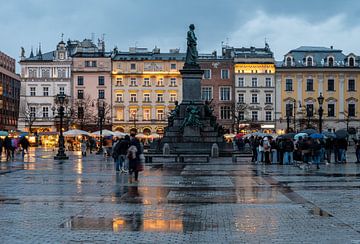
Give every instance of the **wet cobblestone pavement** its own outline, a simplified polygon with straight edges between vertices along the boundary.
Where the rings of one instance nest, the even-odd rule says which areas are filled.
[[[1,243],[196,243],[360,243],[360,193],[360,165],[349,163],[345,165],[322,165],[320,170],[313,169],[305,170],[293,166],[271,165],[252,165],[245,159],[233,164],[230,158],[213,159],[208,163],[156,163],[146,166],[138,184],[128,182],[128,175],[116,174],[113,170],[113,162],[98,155],[90,155],[83,159],[77,153],[70,154],[70,160],[58,163],[52,159],[55,152],[42,149],[33,150],[22,162],[20,155],[16,160],[8,163],[3,160],[0,164],[0,223]]]

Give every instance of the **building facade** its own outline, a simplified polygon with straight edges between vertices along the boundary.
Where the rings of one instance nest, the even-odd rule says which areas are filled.
[[[42,54],[40,46],[35,56],[32,50],[29,57],[25,57],[23,52],[20,62],[21,70],[21,89],[20,112],[18,129],[25,131],[40,132],[56,131],[56,118],[57,114],[55,100],[55,96],[61,93],[70,96],[71,92],[70,82],[71,80],[71,59],[66,45],[62,40],[57,45],[56,50]]]
[[[199,55],[199,61],[200,67],[204,70],[204,74],[201,83],[201,94],[202,100],[210,102],[210,106],[214,109],[214,114],[217,118],[217,122],[225,128],[227,132],[231,132],[236,131],[234,123],[234,118],[233,114],[234,110],[234,75],[233,62],[231,57],[217,56],[216,51],[211,54],[207,55]]]
[[[289,52],[284,56],[284,60],[277,64],[276,84],[277,96],[276,102],[277,106],[276,116],[277,122],[277,132],[284,133],[287,128],[287,117],[289,117],[290,126],[290,130],[298,131],[304,128],[309,127],[317,129],[319,125],[319,105],[317,97],[321,94],[324,98],[323,106],[323,130],[331,131],[342,128],[351,128],[360,129],[360,106],[359,102],[360,92],[360,63],[359,57],[352,53],[345,55],[338,49],[322,47],[314,47],[302,46]]]
[[[20,78],[15,72],[15,60],[4,53],[0,51],[0,130],[16,130],[18,123],[19,110],[20,96],[20,84],[21,86]]]
[[[135,131],[139,133],[150,134],[152,133],[163,134],[164,129],[167,125],[167,118],[169,113],[175,106],[175,101],[181,102],[182,98],[182,80],[179,70],[183,68],[185,53],[179,53],[178,49],[171,50],[167,53],[161,53],[157,47],[153,51],[149,51],[145,48],[130,48],[128,52],[120,52],[114,49],[112,56],[112,92],[113,96],[112,100],[113,106],[113,130],[126,132]]]
[[[239,48],[227,47],[223,48],[223,55],[229,57],[233,57],[234,67],[233,65],[234,79],[234,116],[240,132],[261,131],[271,133],[275,131],[275,62],[273,54],[266,43],[265,48],[257,48],[253,47],[247,48]]]
[[[102,39],[98,41],[98,45],[94,44],[92,40],[88,39],[84,39],[83,41],[68,41],[68,46],[71,46],[72,66],[72,110],[72,128],[84,129],[93,131],[99,129],[99,106],[104,106],[105,111],[103,123],[104,128],[111,129],[112,115],[112,111],[111,107],[112,103],[111,74],[111,60],[110,53],[105,53],[105,43]]]

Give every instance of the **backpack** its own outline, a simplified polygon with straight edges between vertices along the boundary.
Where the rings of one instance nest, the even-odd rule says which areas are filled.
[[[135,145],[133,145],[129,147],[127,153],[127,158],[130,160],[132,160],[136,158],[136,155],[137,149]]]

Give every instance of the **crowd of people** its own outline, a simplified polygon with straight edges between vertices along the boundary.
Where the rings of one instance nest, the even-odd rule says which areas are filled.
[[[17,152],[21,152],[23,157],[28,151],[30,144],[27,138],[25,137],[15,137],[11,138],[7,136],[4,139],[0,138],[0,161],[4,150],[6,157],[6,161],[13,160],[14,160],[16,151]]]
[[[252,162],[256,163],[275,164],[282,164],[286,165],[303,163],[308,165],[315,164],[318,170],[320,167],[320,163],[325,161],[325,164],[336,163],[346,163],[347,161],[346,156],[348,148],[348,142],[347,138],[313,138],[310,136],[300,136],[295,139],[290,137],[278,137],[275,139],[270,136],[263,137],[259,136],[252,136],[248,138],[240,138],[236,139],[236,144],[240,151],[248,144],[252,151]],[[356,140],[354,139],[356,151],[357,163],[360,163],[360,140]]]

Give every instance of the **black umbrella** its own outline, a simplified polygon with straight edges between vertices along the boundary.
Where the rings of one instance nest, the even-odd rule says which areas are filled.
[[[281,138],[288,139],[288,138],[293,139],[296,134],[297,133],[289,133],[282,135]]]
[[[301,133],[305,133],[309,135],[316,133],[317,133],[319,132],[314,129],[306,129],[299,132]]]
[[[348,137],[348,131],[347,133],[346,129],[341,129],[339,130],[338,130],[335,132],[337,139],[342,139]]]

